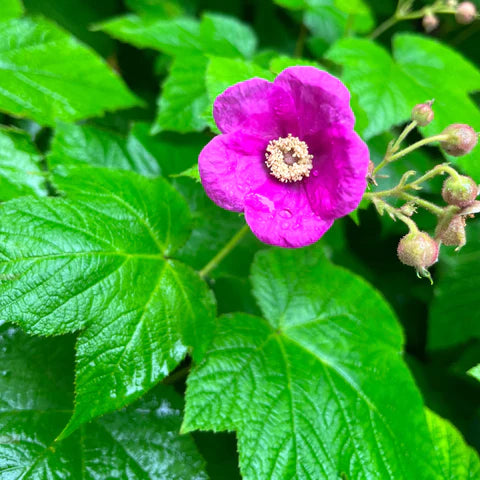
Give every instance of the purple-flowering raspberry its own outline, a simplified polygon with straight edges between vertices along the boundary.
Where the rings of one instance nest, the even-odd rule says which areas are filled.
[[[246,221],[254,234],[264,243],[289,248],[306,246],[317,241],[330,227],[334,220],[351,212],[358,206],[366,187],[366,177],[369,159],[368,148],[353,130],[355,118],[349,104],[350,94],[339,80],[325,72],[312,67],[290,67],[279,74],[273,83],[263,79],[255,78],[236,84],[216,98],[213,112],[215,121],[222,134],[210,141],[199,155],[199,169],[202,183],[208,196],[220,207],[237,212],[244,212]]]

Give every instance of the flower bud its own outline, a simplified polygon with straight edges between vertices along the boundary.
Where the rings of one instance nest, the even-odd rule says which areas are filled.
[[[451,176],[445,180],[442,189],[442,198],[450,205],[455,205],[464,208],[473,204],[478,194],[478,187],[475,181],[470,177],[462,175],[458,175],[457,177]]]
[[[478,141],[478,136],[471,126],[464,124],[452,124],[445,128],[442,133],[442,134],[450,136],[447,139],[440,142],[441,147],[450,155],[455,156],[461,156],[470,152],[476,145]]]
[[[476,6],[471,2],[466,1],[459,4],[456,11],[455,18],[459,24],[468,24],[474,21],[477,14]]]
[[[426,126],[431,123],[434,118],[434,113],[432,107],[433,101],[429,101],[424,103],[416,105],[412,110],[411,117],[413,121],[416,121],[419,126]]]
[[[437,226],[436,237],[437,239],[447,246],[454,246],[458,247],[454,250],[460,250],[466,243],[466,234],[465,229],[466,223],[465,219],[462,215],[458,215],[453,217],[447,227],[442,230]]]
[[[401,238],[401,239],[398,245],[397,252],[398,257],[401,262],[406,265],[411,266],[416,268],[418,274],[425,276],[429,276],[427,269],[437,261],[439,252],[439,244],[425,232],[411,232]]]
[[[437,28],[439,24],[439,20],[438,17],[431,13],[427,13],[423,18],[422,21],[422,25],[424,29],[428,34]]]

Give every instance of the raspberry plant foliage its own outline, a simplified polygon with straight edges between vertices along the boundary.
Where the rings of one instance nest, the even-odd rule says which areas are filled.
[[[480,480],[478,421],[480,341],[478,306],[478,215],[479,147],[475,148],[480,127],[478,33],[474,2],[273,0],[219,2],[215,0],[57,0],[3,0],[0,15],[0,479],[80,478],[191,479],[405,479]],[[213,110],[214,101],[228,88],[256,77],[270,82],[292,66],[297,72],[324,70],[344,83],[350,92],[336,99],[354,111],[356,133],[368,146],[370,157],[362,202],[357,198],[319,241],[305,249],[270,248],[250,233],[242,214],[221,210],[206,196],[198,155],[220,133]],[[400,265],[394,252],[401,237],[415,238],[425,234],[435,254],[416,269],[435,283],[415,278],[414,268]],[[309,107],[308,125],[321,123],[321,110],[304,87],[295,103]],[[282,112],[281,129],[300,114],[284,97],[271,112]],[[461,179],[469,185],[469,194],[459,202],[441,190]],[[222,113],[226,120],[252,99],[233,95],[231,110]],[[259,158],[264,162],[268,144],[293,132],[285,130],[266,140]],[[321,157],[329,168],[342,168],[332,152]],[[348,191],[349,176],[341,173],[337,193]],[[470,133],[468,145],[456,144],[460,128]],[[298,146],[315,141],[298,130]],[[335,210],[336,195],[318,197]],[[262,218],[269,221],[269,202],[263,202]],[[281,164],[290,153],[282,150],[274,159]],[[268,164],[256,167],[272,181]],[[343,138],[326,135],[341,150]],[[241,144],[246,152],[258,138]],[[225,186],[221,172],[212,181]],[[296,178],[281,191],[287,196]]]

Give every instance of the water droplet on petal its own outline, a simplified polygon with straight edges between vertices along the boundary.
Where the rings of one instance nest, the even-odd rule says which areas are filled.
[[[284,209],[280,211],[279,214],[282,218],[291,218],[292,216],[292,215],[291,211],[287,209]]]
[[[319,175],[319,171],[315,169],[315,170],[312,171],[312,175],[316,177]]]
[[[287,229],[289,228],[289,224],[288,222],[284,222],[281,224],[281,228],[286,230]]]

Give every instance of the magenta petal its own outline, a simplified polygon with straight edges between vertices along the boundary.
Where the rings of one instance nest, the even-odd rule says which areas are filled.
[[[325,220],[315,215],[310,206],[302,183],[282,184],[270,176],[263,185],[245,197],[245,218],[252,231],[262,242],[277,246],[291,248],[302,247],[316,242],[332,225],[333,220]]]
[[[294,112],[293,100],[287,92],[267,80],[256,78],[233,85],[216,98],[214,105],[213,114],[217,126],[222,133],[231,133],[240,129],[245,133],[270,140],[284,136],[297,130],[297,123],[296,116],[291,114]]]
[[[361,200],[367,185],[366,178],[369,159],[369,151],[366,145],[354,131],[344,127],[336,126],[322,132],[306,140],[314,157],[312,170],[309,178],[304,180],[305,188],[312,208],[316,214],[328,219],[335,219],[345,215],[356,209]]]
[[[263,184],[268,174],[264,154],[266,146],[266,141],[241,133],[237,132],[232,134],[220,135],[211,140],[200,153],[198,165],[202,184],[207,194],[213,202],[224,209],[241,212],[244,208],[244,198],[246,194]]]
[[[349,104],[351,94],[342,82],[328,73],[309,66],[289,67],[279,74],[275,80],[274,84],[289,92],[294,102],[300,127],[299,136],[304,137],[335,124],[341,124],[353,128],[355,119]]]

